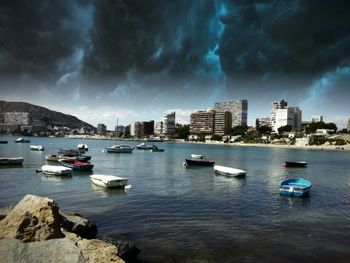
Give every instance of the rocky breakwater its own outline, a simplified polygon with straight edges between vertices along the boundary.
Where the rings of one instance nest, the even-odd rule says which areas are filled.
[[[77,214],[65,214],[60,211],[56,202],[48,198],[31,195],[27,195],[15,206],[0,210],[0,262],[66,262],[72,263],[77,262],[81,263],[86,262],[125,262],[122,258],[127,261],[131,261],[135,260],[139,251],[136,247],[132,246],[128,247],[129,250],[121,249],[114,245],[98,239],[94,239],[97,233],[96,225],[90,223],[88,220]]]

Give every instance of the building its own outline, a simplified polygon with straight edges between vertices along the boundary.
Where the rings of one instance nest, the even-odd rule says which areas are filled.
[[[232,115],[231,113],[227,111],[225,112],[221,112],[215,111],[214,114],[214,132],[212,132],[216,135],[221,135],[221,136],[229,134],[232,126]]]
[[[175,133],[175,120],[176,114],[177,113],[173,112],[172,113],[164,115],[163,120],[163,129],[162,134],[167,135],[174,135]]]
[[[190,115],[190,134],[197,135],[212,135],[214,131],[214,111],[206,112],[208,111],[197,111],[199,112],[195,112]]]
[[[129,134],[130,130],[130,126],[118,125],[116,126],[115,127],[115,136],[119,137],[123,135]]]
[[[220,112],[224,112],[227,111],[231,113],[232,117],[232,127],[244,125],[247,125],[248,104],[248,100],[236,100],[238,101],[219,102],[215,103],[214,106],[213,110]]]
[[[4,125],[29,125],[30,123],[30,114],[27,112],[6,112],[2,115],[4,115]]]
[[[98,124],[97,127],[97,134],[102,135],[106,135],[107,129],[105,124]]]
[[[298,107],[287,107],[283,109],[275,109],[274,118],[275,116],[275,121],[272,127],[273,132],[278,132],[278,128],[288,125],[292,126],[292,131],[299,131],[301,130],[301,126],[302,112]]]
[[[270,120],[270,126],[271,126],[273,131],[274,131],[274,127],[276,127],[276,111],[280,109],[286,109],[288,105],[288,103],[286,101],[282,100],[278,101],[276,101],[271,103]]]
[[[137,137],[141,136],[141,122],[133,122],[135,123],[131,124],[130,129],[130,134],[131,136],[135,136]]]
[[[155,131],[153,132],[157,135],[159,135],[163,134],[163,126],[164,122],[162,121],[158,121],[160,122],[156,122],[155,127]]]
[[[152,120],[148,122],[141,122],[141,135],[153,135],[154,133],[154,121]]]
[[[256,121],[256,129],[260,128],[258,127],[266,126],[270,126],[270,119],[269,117],[266,117],[262,118],[257,118]]]
[[[311,121],[312,123],[319,122],[323,122],[323,116],[319,115],[315,116],[312,116]]]
[[[350,132],[350,119],[349,117],[348,122],[347,131]]]

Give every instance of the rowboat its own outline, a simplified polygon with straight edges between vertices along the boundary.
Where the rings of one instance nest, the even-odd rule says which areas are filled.
[[[284,164],[285,167],[306,167],[308,163],[306,162],[298,162],[290,161],[286,161]]]
[[[90,171],[92,170],[94,165],[90,164],[91,163],[82,162],[75,160],[63,160],[59,159],[59,162],[64,166],[72,169],[78,171]]]
[[[5,140],[0,140],[0,144],[7,144],[9,142]]]
[[[70,155],[60,154],[59,157],[59,159],[66,160],[75,160],[83,162],[89,162],[87,161],[91,160],[91,156],[83,155],[79,155],[75,156],[74,154],[74,156]]]
[[[185,159],[185,161],[184,165],[189,166],[211,166],[215,164],[215,162],[211,160],[203,159]]]
[[[227,176],[236,177],[242,177],[246,176],[246,171],[240,169],[223,166],[218,165],[214,165],[214,169],[215,173]]]
[[[291,179],[287,179],[283,180],[280,184],[280,188],[279,190],[281,195],[295,196],[300,197],[305,196],[309,194],[309,191],[312,185],[310,181],[302,178],[293,178]]]
[[[0,165],[22,165],[24,159],[22,158],[24,157],[15,157],[13,158],[0,158]]]
[[[106,147],[107,154],[108,153],[132,153],[133,149],[131,146],[125,145],[114,145],[110,147]]]
[[[72,174],[72,169],[67,167],[62,166],[44,165],[41,168],[42,173],[47,175],[64,176],[71,176]]]
[[[99,186],[107,188],[123,188],[127,185],[128,181],[128,179],[120,177],[109,175],[108,175],[95,174],[90,176],[91,182]]]
[[[191,158],[196,159],[206,159],[208,158],[204,155],[198,154],[191,154]]]
[[[41,145],[31,145],[30,148],[32,151],[44,151],[44,147]]]

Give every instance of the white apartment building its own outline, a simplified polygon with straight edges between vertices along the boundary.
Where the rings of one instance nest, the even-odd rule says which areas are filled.
[[[288,125],[292,126],[292,131],[299,131],[301,130],[301,126],[302,112],[298,107],[287,107],[283,109],[275,109],[274,112],[275,121],[272,125],[272,129],[274,132],[278,132],[278,128]]]
[[[176,113],[175,112],[171,112],[173,113],[167,114],[165,115],[163,119],[163,134],[170,135],[175,134],[175,117]]]
[[[219,112],[223,112],[227,111],[231,113],[232,117],[232,127],[244,125],[247,125],[248,107],[248,101],[246,100],[238,100],[236,101],[218,102],[214,104],[214,106],[213,110]]]
[[[270,125],[274,131],[274,127],[276,126],[276,111],[280,109],[286,109],[288,104],[287,101],[281,100],[280,101],[276,101],[271,103],[270,120]]]
[[[319,115],[315,116],[312,116],[311,121],[312,123],[319,122],[323,122],[323,116]]]

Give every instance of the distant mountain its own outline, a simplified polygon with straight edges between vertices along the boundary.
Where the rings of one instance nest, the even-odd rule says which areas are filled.
[[[14,102],[0,101],[0,123],[3,122],[3,113],[8,112],[26,112],[30,113],[30,117],[32,122],[42,122],[46,125],[51,125],[56,126],[67,127],[73,129],[78,129],[82,127],[87,127],[94,128],[94,126],[80,120],[74,116],[50,110],[46,108],[28,103],[22,102]]]

